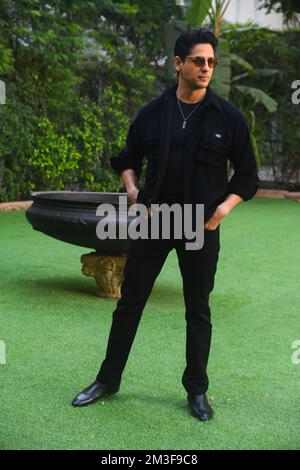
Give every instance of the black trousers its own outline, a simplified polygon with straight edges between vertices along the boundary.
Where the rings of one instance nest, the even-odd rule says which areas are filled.
[[[186,365],[182,378],[182,383],[188,394],[201,394],[207,391],[208,387],[207,365],[211,341],[211,314],[209,304],[209,294],[213,289],[220,245],[220,227],[212,231],[204,230],[204,244],[201,250],[185,250],[185,239],[157,239],[144,239],[130,240],[127,260],[125,266],[124,273],[125,277],[121,287],[121,296],[114,311],[105,359],[97,376],[97,380],[107,385],[120,386],[121,378],[141,317],[142,313],[155,281],[161,270],[169,252],[175,247],[183,282],[183,290],[185,305],[186,331]]]

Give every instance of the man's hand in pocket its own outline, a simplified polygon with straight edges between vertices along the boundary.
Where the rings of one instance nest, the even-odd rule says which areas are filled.
[[[131,203],[134,204],[137,202],[137,198],[139,191],[139,189],[135,186],[134,186],[127,191],[127,195]]]
[[[229,212],[228,208],[224,204],[220,204],[216,209],[214,213],[209,220],[205,223],[204,228],[204,229],[209,230],[215,230],[218,226],[220,224],[221,220],[227,216]]]

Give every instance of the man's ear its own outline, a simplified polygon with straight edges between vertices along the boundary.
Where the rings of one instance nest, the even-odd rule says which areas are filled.
[[[181,62],[181,58],[177,56],[174,57],[174,62],[177,73],[180,69],[179,65]]]

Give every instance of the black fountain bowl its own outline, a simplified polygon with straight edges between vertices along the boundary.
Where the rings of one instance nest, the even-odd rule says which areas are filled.
[[[34,203],[26,212],[27,219],[34,229],[42,232],[54,238],[72,244],[93,249],[100,254],[118,254],[127,253],[129,239],[101,239],[97,237],[96,230],[96,226],[101,219],[108,215],[96,216],[96,210],[100,204],[111,204],[115,209],[115,216],[108,216],[107,221],[116,221],[117,231],[118,238],[118,230],[121,223],[126,224],[126,235],[128,225],[136,216],[127,216],[127,210],[131,204],[126,193],[92,192],[53,191],[45,192],[36,192],[30,193]],[[126,196],[126,201],[125,210],[119,207],[119,196]]]

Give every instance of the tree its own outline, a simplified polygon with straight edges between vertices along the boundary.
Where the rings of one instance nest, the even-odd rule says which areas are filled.
[[[266,8],[268,13],[269,13],[273,10],[278,13],[282,12],[284,16],[285,22],[288,22],[293,19],[295,13],[300,13],[300,4],[299,0],[261,0],[262,6],[261,4],[260,8]]]
[[[76,176],[80,189],[87,189],[86,183],[95,181],[105,189],[119,185],[119,179],[115,174],[113,183],[108,178],[108,169],[112,175],[108,160],[124,145],[128,123],[125,117],[132,119],[138,109],[157,94],[157,76],[164,82],[164,71],[160,64],[165,55],[163,44],[164,23],[182,12],[174,0],[154,0],[150,2],[139,0],[0,0],[0,79],[6,83],[6,105],[0,107],[1,134],[0,139],[0,199],[28,197],[29,190],[38,185],[39,181],[47,182],[43,174],[44,157],[48,148],[55,149],[57,160],[66,158],[66,168],[71,157],[77,162],[77,151],[81,156],[77,167],[92,169],[95,173],[95,179],[86,174],[83,178]],[[101,122],[101,133],[105,144],[86,152],[91,132],[84,125],[85,120],[82,114],[83,102],[93,112],[93,116]],[[52,150],[47,153],[50,160],[53,154]],[[90,115],[89,123],[95,122]],[[33,163],[38,157],[39,165]],[[34,175],[28,163],[32,164]],[[51,168],[51,160],[46,164]],[[95,164],[90,163],[94,158]]]
[[[212,29],[219,40],[218,53],[220,60],[220,66],[215,69],[211,82],[215,91],[226,99],[233,96],[241,96],[243,107],[241,107],[248,121],[251,132],[253,145],[257,159],[260,160],[259,148],[256,130],[256,109],[260,106],[264,107],[269,113],[275,112],[277,108],[277,102],[262,89],[243,84],[243,80],[249,76],[258,75],[265,77],[272,76],[278,72],[277,70],[261,68],[263,69],[257,69],[241,56],[231,51],[230,43],[226,37],[226,28],[223,27],[223,21],[224,15],[230,3],[230,0],[192,0],[187,12],[187,19],[190,26],[197,27],[208,17],[208,26]]]

